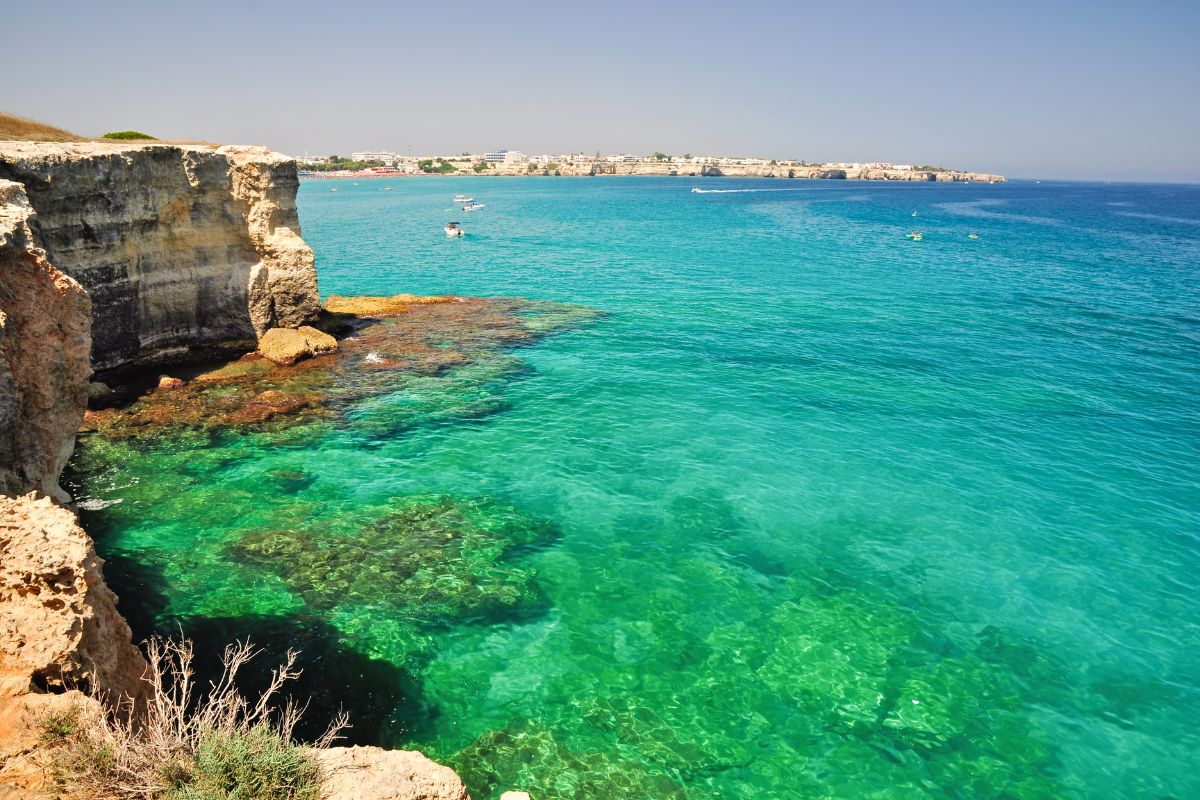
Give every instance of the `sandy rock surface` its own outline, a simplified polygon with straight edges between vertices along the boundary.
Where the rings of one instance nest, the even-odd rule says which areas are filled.
[[[302,326],[296,329],[284,328],[273,328],[267,331],[259,342],[259,352],[266,358],[277,364],[286,366],[316,355],[335,352],[339,349],[336,339],[332,336],[309,326]]]
[[[90,537],[78,526],[74,514],[43,496],[0,497],[0,797],[36,797],[45,784],[45,754],[40,752],[38,721],[51,711],[60,711],[73,703],[96,703],[72,688],[91,685],[112,696],[142,696],[145,686],[141,679],[146,664],[140,652],[132,645],[130,629],[117,610],[115,596],[103,582],[100,559],[95,554]]]
[[[325,783],[324,800],[357,800],[368,798],[375,800],[469,800],[467,789],[454,771],[430,760],[419,752],[356,746],[352,747],[339,747],[313,752],[328,775]]]

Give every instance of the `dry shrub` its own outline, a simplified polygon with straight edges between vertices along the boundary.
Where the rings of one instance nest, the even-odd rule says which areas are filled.
[[[148,682],[150,689],[143,714],[99,713],[97,704],[43,721],[43,739],[56,746],[55,773],[60,782],[88,797],[119,800],[318,800],[322,773],[307,749],[292,740],[293,731],[304,709],[289,700],[276,709],[280,687],[300,674],[292,651],[274,672],[270,684],[255,701],[246,700],[234,685],[239,671],[260,652],[247,643],[231,644],[224,653],[222,676],[199,695],[193,672],[193,650],[191,642],[154,639],[148,643]],[[347,722],[341,715],[311,747],[329,747]]]

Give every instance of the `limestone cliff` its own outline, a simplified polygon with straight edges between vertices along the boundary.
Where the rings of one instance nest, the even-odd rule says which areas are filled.
[[[73,449],[75,432],[82,421],[88,388],[91,309],[90,300],[78,283],[57,270],[34,240],[35,216],[21,185],[0,179],[0,494],[22,494],[33,489],[66,501],[56,482]]]
[[[297,179],[294,161],[261,148],[95,142],[67,143],[0,142],[0,178],[21,183],[37,218],[33,233],[51,263],[82,285],[93,304],[92,365],[97,370],[190,360],[217,346],[252,349],[257,338],[271,327],[294,327],[314,319],[319,311],[314,256],[300,237],[295,202]]]
[[[313,253],[300,237],[295,201],[297,178],[294,162],[264,149],[178,145],[0,142],[0,800],[60,797],[61,792],[50,777],[39,720],[79,705],[101,714],[100,700],[145,696],[145,662],[101,575],[102,563],[71,511],[55,502],[70,500],[56,485],[83,418],[93,369],[129,368],[192,359],[218,348],[252,349],[272,328],[300,328],[319,312]],[[415,753],[337,747],[318,756],[332,773],[323,795],[330,800],[370,796],[438,800],[469,800],[455,773]],[[308,328],[298,334],[318,338],[316,348],[330,349],[332,338]],[[274,331],[275,339],[295,331]]]
[[[49,782],[40,759],[37,719],[73,704],[94,704],[98,702],[79,690],[90,690],[109,697],[141,697],[145,686],[141,679],[147,663],[131,642],[131,630],[116,609],[116,598],[103,582],[100,559],[95,554],[90,537],[77,525],[74,515],[48,498],[0,496],[0,797],[39,797]]]

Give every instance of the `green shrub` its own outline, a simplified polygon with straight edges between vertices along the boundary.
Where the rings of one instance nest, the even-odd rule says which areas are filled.
[[[184,764],[172,775],[176,788],[169,791],[166,797],[176,800],[318,800],[320,772],[313,759],[300,747],[282,739],[275,730],[263,723],[244,731],[213,731],[203,737],[191,764]]]
[[[102,800],[319,800],[322,771],[308,749],[293,742],[292,735],[300,710],[290,703],[276,710],[273,701],[283,684],[297,675],[294,652],[275,672],[270,684],[256,701],[249,702],[236,691],[236,674],[258,653],[246,642],[226,648],[223,675],[198,697],[192,669],[193,653],[190,643],[153,640],[148,645],[149,691],[144,713],[134,716],[127,707],[111,712],[100,711],[99,702],[50,715],[42,721],[42,739],[54,747],[53,765],[56,779],[67,791]],[[342,716],[311,747],[328,748],[345,722]]]
[[[46,743],[59,743],[69,740],[77,734],[80,728],[80,713],[78,707],[72,706],[66,710],[51,713],[41,720],[41,731],[40,738]]]
[[[111,132],[103,134],[103,138],[119,140],[155,140],[155,137],[136,131],[129,130],[125,131]]]

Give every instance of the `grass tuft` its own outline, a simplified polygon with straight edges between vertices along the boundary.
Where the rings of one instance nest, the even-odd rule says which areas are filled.
[[[292,734],[303,710],[290,702],[276,710],[274,701],[284,683],[298,676],[293,652],[275,672],[268,688],[253,702],[242,697],[234,686],[239,670],[259,653],[247,643],[234,644],[225,650],[222,676],[201,696],[195,690],[191,643],[154,639],[148,647],[150,693],[142,713],[108,714],[85,706],[52,715],[42,720],[42,739],[55,747],[54,770],[57,781],[69,790],[99,800],[318,800],[323,776],[309,749],[294,742]],[[330,746],[347,721],[342,716],[311,747],[320,749]]]

